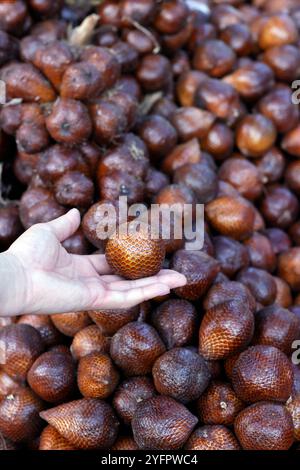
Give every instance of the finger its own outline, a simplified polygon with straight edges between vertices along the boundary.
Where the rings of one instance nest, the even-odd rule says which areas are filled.
[[[116,290],[123,291],[131,289],[145,287],[155,283],[168,285],[169,288],[173,288],[180,287],[186,284],[186,278],[182,275],[174,271],[164,270],[155,276],[140,279],[131,281],[120,278],[110,284],[110,288]]]
[[[73,235],[75,231],[79,228],[80,222],[80,212],[76,209],[72,209],[67,213],[62,216],[47,223],[46,224],[54,233],[60,242],[64,241],[68,238]]]
[[[106,295],[105,300],[105,308],[109,309],[116,308],[129,308],[156,297],[166,295],[170,293],[170,289],[167,285],[158,283],[157,282],[144,287],[133,288],[127,291],[118,291],[112,290]]]
[[[98,274],[104,274],[102,275],[114,273],[112,269],[109,265],[106,260],[105,255],[87,255],[83,257],[85,258],[91,263]]]

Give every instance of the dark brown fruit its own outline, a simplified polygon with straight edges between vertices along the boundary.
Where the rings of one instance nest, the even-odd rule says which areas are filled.
[[[157,115],[152,115],[145,118],[144,119],[139,127],[139,135],[146,144],[149,150],[151,156],[155,159],[163,157],[169,153],[173,149],[176,144],[177,140],[177,134],[175,129],[166,119],[161,116]]]
[[[119,374],[108,355],[98,352],[94,352],[81,358],[78,365],[77,378],[78,387],[82,395],[86,398],[97,398],[104,399],[108,397],[112,394],[118,383],[119,379]]]
[[[52,426],[48,425],[44,429],[40,437],[39,450],[50,451],[50,450],[55,451],[69,451],[76,450],[74,446],[69,443],[64,437],[60,435],[56,429]]]
[[[266,270],[270,272],[274,271],[276,264],[276,258],[271,243],[267,237],[257,232],[255,232],[251,237],[244,242],[249,254],[250,260],[250,264],[254,267]]]
[[[291,364],[286,355],[276,348],[272,346],[257,345],[249,348],[240,355],[234,366],[232,374],[232,381],[234,389],[240,399],[249,403],[266,400],[284,402],[288,399],[292,392],[293,380],[293,373]]]
[[[118,431],[118,422],[110,405],[101,400],[89,398],[69,402],[48,410],[41,413],[41,417],[57,430],[63,437],[78,449],[107,449],[112,445],[116,439]]]
[[[201,159],[199,163],[188,163],[183,165],[177,168],[174,174],[174,182],[178,184],[182,184],[187,186],[189,188],[194,192],[196,196],[197,202],[201,204],[205,204],[215,198],[217,194],[218,188],[217,176],[214,170],[205,162]]]
[[[210,380],[210,373],[204,360],[201,356],[186,348],[175,348],[168,351],[158,358],[154,364],[152,371],[154,383],[157,391],[162,395],[170,396],[182,403],[186,403],[198,399],[207,387]]]
[[[5,207],[0,207],[0,247],[1,251],[5,251],[21,234],[23,230],[19,217],[19,212],[17,207],[13,206],[9,206]]]
[[[151,228],[142,224],[138,233],[131,232],[130,224],[123,228],[128,232],[120,236],[116,234],[108,240],[105,253],[107,261],[116,273],[128,279],[137,279],[152,276],[158,273],[162,267],[165,255],[165,249],[163,241],[158,238],[151,238]]]
[[[38,435],[42,427],[42,421],[39,416],[39,412],[43,409],[43,403],[29,388],[23,387],[15,391],[11,394],[7,396],[0,401],[0,432],[7,438],[15,442],[30,441]]]
[[[142,401],[149,399],[155,396],[156,392],[152,381],[150,378],[141,376],[142,377],[133,377],[123,381],[117,389],[114,395],[113,401],[113,405],[117,413],[124,423],[129,425],[131,422],[138,406]]]
[[[67,336],[75,336],[75,334],[91,323],[91,320],[86,312],[78,312],[74,313],[68,313],[51,315],[51,319],[58,330],[62,333]]]
[[[278,261],[278,270],[279,276],[285,280],[290,286],[294,290],[298,292],[300,289],[299,266],[300,252],[300,247],[294,247],[280,254]]]
[[[261,195],[263,187],[258,169],[252,163],[245,159],[239,158],[229,158],[224,162],[220,168],[218,176],[222,180],[227,182],[237,189],[240,194],[244,197],[251,200],[255,200]]]
[[[181,448],[185,443],[189,437],[198,420],[186,407],[170,397],[159,396],[143,401],[138,407],[134,415],[132,422],[132,427],[134,438],[140,449],[163,450],[175,450]],[[159,426],[156,425],[159,421]]]
[[[197,403],[197,407],[200,419],[204,424],[228,425],[232,425],[237,414],[244,408],[244,404],[237,396],[232,388],[228,383],[217,381],[213,381],[199,399]]]
[[[100,330],[104,335],[111,336],[115,334],[119,329],[128,323],[137,320],[139,313],[139,306],[126,309],[107,310],[91,311],[88,312],[90,317],[96,324]]]
[[[70,396],[74,389],[75,385],[75,369],[73,360],[70,354],[50,351],[39,356],[29,370],[27,377],[28,382],[32,390],[45,401],[52,403],[60,402],[65,400]]]
[[[206,425],[195,430],[185,445],[185,449],[189,451],[204,450],[240,450],[239,444],[233,433],[229,429],[224,426],[220,425]]]
[[[71,345],[70,350],[74,359],[77,360],[89,354],[98,352],[100,353],[104,353],[109,351],[110,341],[108,337],[106,337],[96,325],[91,325],[82,329],[75,334],[73,341]]]
[[[32,326],[19,324],[14,324],[5,327],[0,330],[0,340],[2,356],[3,358],[1,366],[2,370],[15,379],[19,381],[25,381],[28,371],[38,356],[43,352],[44,346],[42,339],[38,331],[34,328]]]
[[[253,344],[259,344],[273,346],[279,349],[288,355],[290,354],[293,342],[297,339],[300,326],[300,318],[290,311],[275,304],[265,308],[256,313],[255,320],[256,321],[255,334],[253,340]]]
[[[286,450],[290,448],[293,443],[293,422],[291,416],[283,405],[267,402],[261,402],[250,406],[242,411],[235,420],[235,432],[244,450]]]
[[[77,207],[90,207],[93,201],[94,195],[94,185],[91,179],[86,176],[78,171],[72,171],[67,173],[56,181],[54,188],[54,192],[56,199],[58,203],[66,206]]]
[[[228,276],[232,277],[240,270],[248,266],[249,264],[249,255],[247,249],[242,244],[235,240],[229,237],[222,236],[218,236],[213,238],[214,253],[215,257],[219,263],[222,272]]]
[[[111,343],[110,354],[113,360],[118,367],[123,370],[126,375],[144,375],[151,372],[155,360],[165,352],[165,347],[159,336],[154,328],[147,324],[142,322],[132,322],[122,327],[113,337]]]
[[[189,302],[185,300],[172,299],[162,303],[151,315],[151,322],[158,332],[168,349],[184,346],[191,344],[195,336],[197,323],[197,313],[195,307]]]
[[[291,414],[293,422],[294,430],[294,438],[298,441],[300,441],[300,396],[299,396],[292,399],[289,399],[287,403],[286,407],[289,413]]]
[[[207,359],[215,360],[224,359],[230,355],[235,353],[245,348],[250,342],[252,338],[254,330],[254,319],[253,314],[249,307],[238,298],[234,298],[230,301],[224,301],[218,305],[210,308],[205,314],[202,320],[199,332],[199,352]]]
[[[172,258],[170,267],[187,277],[187,284],[186,286],[175,289],[177,295],[187,300],[196,300],[203,296],[214,280],[219,270],[218,263],[211,257],[205,253],[201,252],[196,252],[185,250],[178,250]]]
[[[22,315],[18,320],[18,324],[26,324],[31,326],[35,328],[39,332],[44,343],[46,347],[49,347],[59,343],[62,339],[60,332],[56,329],[49,316],[47,315]]]
[[[272,276],[268,272],[257,268],[249,267],[244,269],[239,273],[237,277],[237,281],[243,283],[251,292],[258,302],[265,306],[273,303],[276,297],[276,284]]]

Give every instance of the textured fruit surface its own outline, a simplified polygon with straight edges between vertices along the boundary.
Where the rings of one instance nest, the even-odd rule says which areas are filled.
[[[139,307],[137,306],[128,309],[108,310],[90,311],[88,312],[90,317],[96,324],[105,335],[112,335],[116,333],[120,328],[128,323],[133,321],[137,319],[139,314]]]
[[[183,403],[187,403],[200,397],[208,385],[210,378],[210,373],[204,359],[199,355],[186,348],[175,348],[168,351],[158,358],[154,364],[152,371],[155,387],[160,394],[170,396]]]
[[[246,402],[253,402],[265,400],[270,400],[284,402],[290,397],[292,391],[293,379],[293,373],[292,366],[286,355],[276,348],[269,346],[258,345],[249,348],[240,355],[233,368],[232,377],[233,386],[239,398]]]
[[[205,253],[201,252],[196,252],[185,250],[178,250],[172,258],[170,267],[175,270],[186,276],[187,280],[187,284],[186,286],[175,289],[177,295],[187,300],[196,300],[204,294],[212,283],[219,270],[218,263],[211,257]]]
[[[71,345],[70,350],[74,359],[77,360],[91,353],[96,352],[108,352],[110,345],[110,341],[108,337],[106,337],[96,325],[91,325],[84,328],[77,333],[76,334]]]
[[[184,445],[196,424],[198,420],[186,407],[169,397],[159,396],[160,397],[151,398],[141,403],[138,407],[134,415],[132,422],[132,427],[135,441],[141,449],[163,450],[175,450],[180,448]]]
[[[199,351],[206,359],[223,359],[247,346],[250,342],[252,338],[254,330],[254,318],[253,314],[249,308],[238,300],[231,300],[223,303],[209,309],[205,314],[201,323],[199,334]]]
[[[39,412],[43,409],[43,402],[28,388],[23,387],[19,389],[12,394],[8,395],[0,401],[0,432],[6,437],[14,442],[30,441],[37,436],[42,427],[42,421],[39,416]]]
[[[78,366],[77,379],[78,387],[81,393],[85,397],[105,399],[112,394],[118,383],[119,379],[119,374],[108,355],[94,352],[81,358]]]
[[[150,378],[141,376],[142,377],[133,377],[123,381],[117,389],[114,395],[113,402],[114,407],[118,414],[125,424],[130,424],[137,408],[140,403],[144,400],[151,398],[156,395],[156,393],[153,382]]]
[[[27,379],[29,384],[33,391],[45,401],[53,403],[60,402],[67,399],[73,391],[75,386],[75,376],[76,374],[74,362],[70,354],[61,352],[50,351],[41,355],[33,364],[28,373]]]
[[[75,334],[83,328],[87,326],[91,323],[91,320],[86,312],[79,312],[75,313],[67,313],[61,314],[51,315],[51,319],[58,330],[62,333],[67,336],[75,336]]]
[[[112,409],[108,404],[100,400],[90,398],[86,399],[82,399],[70,402],[48,410],[41,413],[41,417],[57,430],[63,437],[78,449],[98,449],[110,447],[114,442],[117,436],[118,428],[118,422]]]
[[[232,388],[228,383],[217,381],[213,381],[199,399],[197,403],[197,407],[200,419],[203,423],[208,424],[228,425],[232,425],[237,414],[244,408],[244,404],[237,396]]]
[[[132,322],[121,328],[113,337],[111,343],[110,354],[113,360],[118,367],[121,368],[126,375],[143,375],[151,372],[155,360],[165,352],[165,346],[154,328],[145,323],[139,322]]]
[[[108,240],[105,253],[107,261],[116,273],[128,279],[138,279],[144,277],[148,277],[157,274],[162,267],[165,255],[165,250],[163,241],[159,239],[151,239],[147,228],[144,227],[141,232],[134,234],[129,233],[124,237],[118,238],[116,235]]]
[[[52,426],[48,425],[44,429],[40,437],[39,450],[50,451],[48,450],[67,451],[76,450],[74,446],[69,443],[64,437],[60,435],[56,429]]]
[[[237,417],[235,421],[234,427],[236,435],[244,450],[286,450],[290,448],[293,443],[293,422],[291,416],[283,405],[267,402],[261,402],[252,405],[242,411]]]
[[[239,444],[233,433],[229,429],[224,426],[220,425],[207,425],[197,429],[193,432],[185,446],[186,451],[187,450],[239,450],[240,448]]]
[[[41,336],[37,330],[31,326],[18,324],[17,325],[13,324],[3,328],[0,332],[0,338],[2,354],[3,354],[2,367],[3,371],[12,377],[18,380],[25,380],[28,371],[35,360],[43,351],[44,347]]]

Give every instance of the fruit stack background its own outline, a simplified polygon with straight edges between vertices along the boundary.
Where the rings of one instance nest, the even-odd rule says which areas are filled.
[[[297,448],[300,437],[300,367],[291,362],[293,340],[300,339],[300,235],[299,205],[300,183],[300,132],[299,107],[292,103],[292,81],[300,77],[300,9],[298,0],[167,1],[141,0],[104,1],[90,8],[88,1],[12,0],[0,2],[0,78],[6,82],[9,103],[0,112],[0,148],[3,200],[0,212],[0,247],[4,251],[24,229],[59,216],[72,207],[78,207],[84,217],[81,229],[63,245],[71,253],[105,252],[96,235],[97,207],[104,200],[116,201],[121,193],[131,202],[204,203],[206,212],[205,248],[195,253],[184,250],[184,241],[166,241],[167,258],[165,264],[187,275],[188,285],[165,297],[128,310],[69,313],[65,315],[0,318],[0,340],[6,347],[5,364],[0,367],[0,448],[5,449],[267,449]],[[90,17],[79,31],[73,29],[95,11],[101,18]]]

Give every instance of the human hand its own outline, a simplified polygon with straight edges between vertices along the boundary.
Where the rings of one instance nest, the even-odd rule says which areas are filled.
[[[174,271],[168,270],[163,270],[155,276],[134,281],[129,281],[113,274],[103,255],[88,255],[84,256],[69,254],[63,247],[61,243],[72,235],[78,228],[80,224],[80,215],[78,210],[73,209],[65,215],[48,223],[35,225],[28,230],[13,243],[9,250],[0,256],[0,265],[2,256],[6,257],[6,264],[12,268],[14,275],[13,282],[17,283],[10,296],[1,301],[1,315],[16,315],[28,313],[35,314],[50,314],[89,310],[127,308],[138,304],[146,300],[169,293],[170,289],[185,285],[186,281],[184,276]]]

